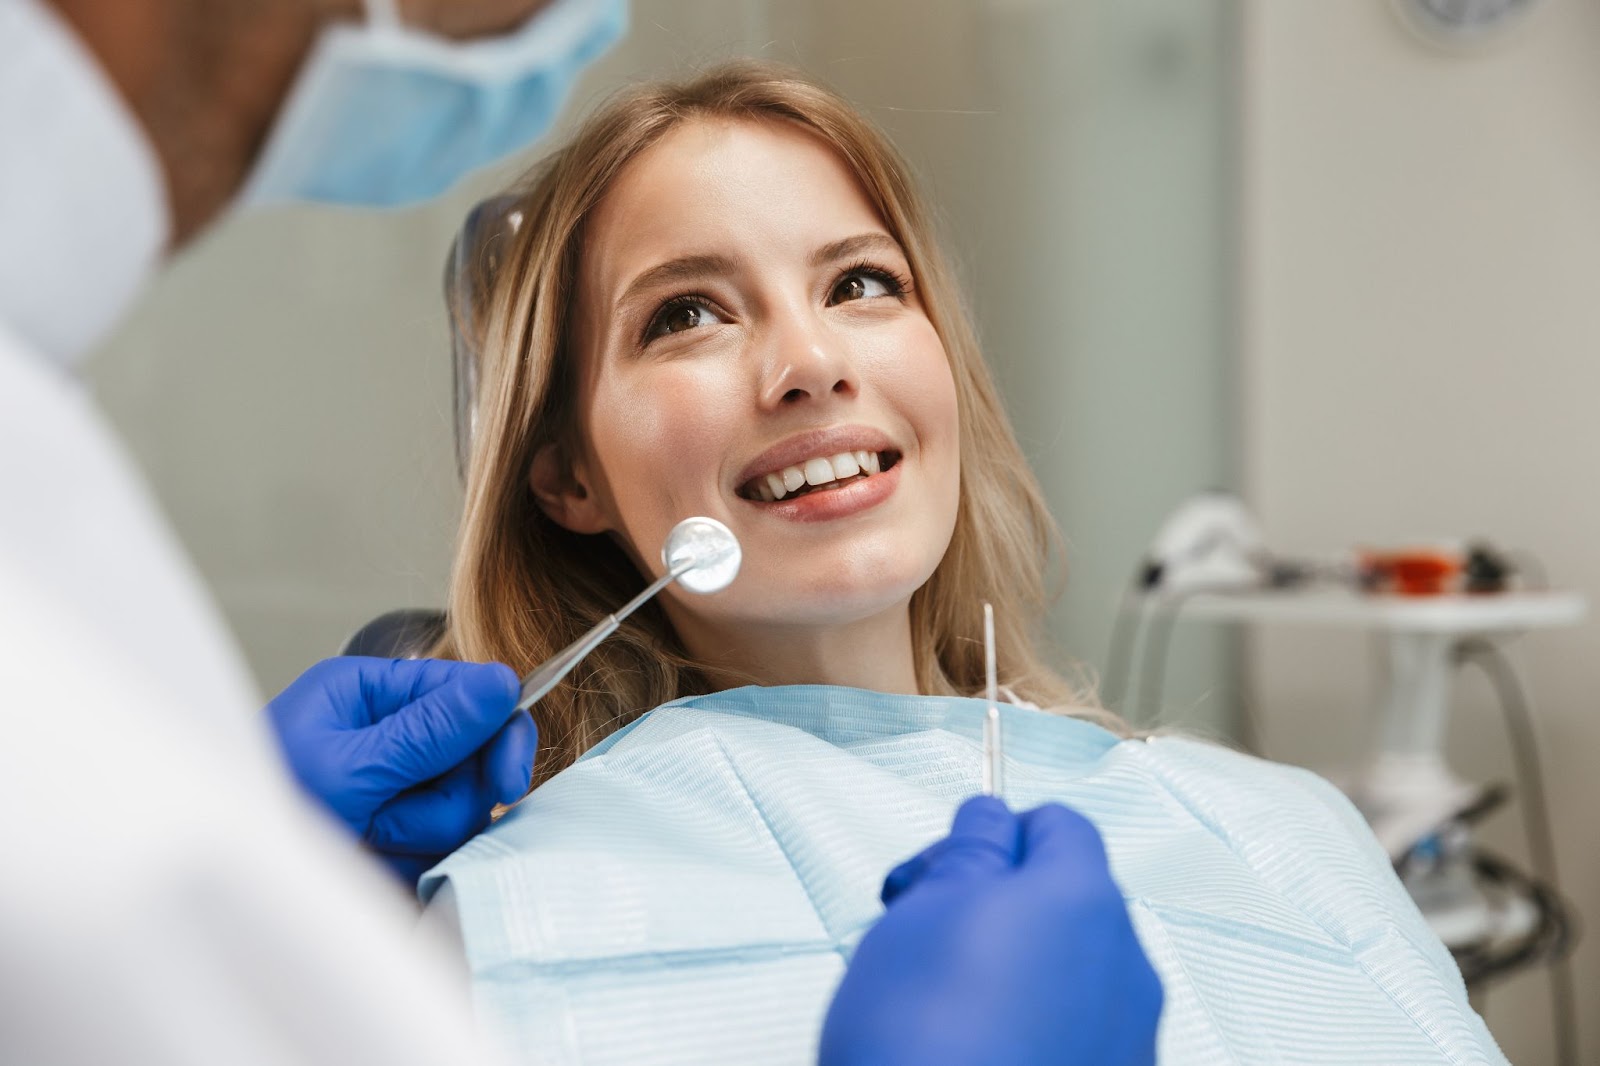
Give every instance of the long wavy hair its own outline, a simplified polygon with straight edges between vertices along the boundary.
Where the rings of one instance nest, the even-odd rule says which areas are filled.
[[[698,119],[774,122],[801,127],[844,160],[906,255],[925,309],[947,352],[955,383],[960,430],[960,501],[951,543],[932,576],[912,597],[909,610],[918,683],[923,693],[973,695],[984,687],[982,602],[994,603],[999,680],[1018,696],[1048,708],[1070,708],[1084,695],[1042,660],[1035,643],[1046,604],[1047,566],[1056,555],[1060,537],[1012,432],[954,279],[907,166],[883,134],[842,98],[790,69],[746,60],[716,67],[685,81],[638,86],[613,98],[515,188],[508,208],[520,214],[520,225],[467,264],[470,307],[453,308],[457,326],[481,352],[473,444],[466,462],[466,494],[448,606],[448,626],[434,654],[480,661],[503,661],[523,673],[566,645],[642,588],[645,579],[608,535],[574,535],[543,515],[527,477],[536,451],[549,442],[569,447],[578,437],[571,321],[585,221],[629,161],[679,126]],[[572,672],[536,709],[542,740],[536,781],[561,770],[610,732],[666,701],[712,690],[709,675],[687,655],[662,610],[647,605]],[[1070,710],[1118,726],[1116,719],[1087,707]]]

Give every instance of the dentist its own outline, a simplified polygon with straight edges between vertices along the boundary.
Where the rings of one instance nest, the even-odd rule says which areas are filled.
[[[410,911],[349,836],[407,881],[485,825],[492,805],[521,795],[537,748],[533,721],[515,710],[516,678],[502,665],[343,659],[316,665],[257,716],[251,683],[219,615],[124,452],[73,371],[113,328],[168,258],[229,210],[292,201],[397,207],[437,196],[468,170],[524,148],[550,124],[578,72],[625,29],[620,0],[0,0],[0,810],[0,1061],[38,1063],[495,1063],[500,1052],[480,1045],[447,963],[409,933]],[[952,836],[894,872],[885,888],[886,916],[864,939],[827,1020],[821,1055],[829,1066],[1152,1062],[1160,995],[1089,823],[1057,807],[1015,816],[995,800],[974,800],[958,814]]]

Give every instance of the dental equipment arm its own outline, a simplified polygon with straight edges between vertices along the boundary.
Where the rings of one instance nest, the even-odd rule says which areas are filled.
[[[858,946],[825,1020],[818,1061],[823,1066],[1153,1066],[1163,994],[1159,980],[1142,950],[1119,889],[1111,876],[1100,835],[1084,817],[1053,803],[1018,816],[993,797],[975,797],[959,809],[950,835],[891,872],[882,891],[888,910]]]

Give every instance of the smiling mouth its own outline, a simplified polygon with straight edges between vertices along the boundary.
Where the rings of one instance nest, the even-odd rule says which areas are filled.
[[[820,456],[753,478],[737,490],[741,498],[755,502],[771,503],[839,488],[887,472],[900,460],[901,454],[894,450],[879,451],[855,450],[827,456]]]

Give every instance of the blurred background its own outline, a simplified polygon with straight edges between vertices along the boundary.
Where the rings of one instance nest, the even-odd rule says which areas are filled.
[[[842,91],[884,126],[916,166],[936,206],[1017,427],[1068,540],[1068,580],[1050,624],[1063,658],[1104,670],[1121,595],[1165,516],[1198,490],[1238,490],[1275,548],[1298,553],[1479,536],[1535,554],[1554,585],[1600,596],[1600,0],[634,0],[630,36],[584,77],[553,140],[610,89],[748,53],[798,64]],[[135,452],[233,626],[265,693],[272,693],[374,616],[397,607],[442,605],[459,500],[452,448],[450,359],[439,277],[450,240],[469,205],[513,180],[537,150],[412,213],[354,216],[312,209],[235,216],[186,256],[90,369],[95,390]],[[1225,739],[1241,736],[1267,755],[1337,774],[1372,747],[1373,638],[1357,629],[1187,623],[1174,627],[1161,721]],[[1517,665],[1531,686],[1563,892],[1578,912],[1600,921],[1600,848],[1590,820],[1600,805],[1600,623],[1527,635]],[[1473,994],[1512,1062],[1557,1062],[1548,967],[1528,965]],[[1452,691],[1445,757],[1463,779],[1521,784],[1490,687],[1464,674]],[[1600,1059],[1600,937],[1579,945],[1573,966],[1584,1063]],[[1474,829],[1487,846],[1526,866],[1531,854],[1513,804]],[[1464,38],[1432,25],[1455,17],[1480,26]]]

